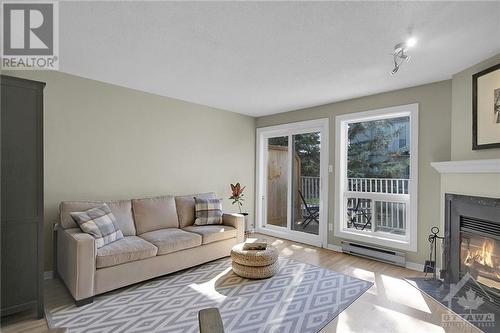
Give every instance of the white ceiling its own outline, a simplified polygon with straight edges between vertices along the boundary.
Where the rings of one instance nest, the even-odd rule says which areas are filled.
[[[253,116],[267,115],[451,78],[452,74],[500,52],[500,2],[474,2],[105,2],[60,2],[60,71],[93,79]],[[394,44],[407,38],[411,30],[418,39],[418,45],[411,50],[412,61],[404,65],[394,78],[388,74],[392,68],[391,52]]]

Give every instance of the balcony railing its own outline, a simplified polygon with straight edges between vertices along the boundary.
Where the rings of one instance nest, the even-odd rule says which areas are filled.
[[[403,235],[406,233],[408,208],[410,200],[409,196],[410,186],[410,179],[376,178],[348,178],[347,183],[347,191],[346,196],[347,200],[348,228],[360,230],[368,230],[393,233],[394,234]],[[301,176],[301,189],[305,199],[309,203],[313,203],[319,201],[320,187],[320,177]]]
[[[347,187],[348,185],[348,191],[363,192],[375,193],[396,194],[409,194],[409,179],[401,179],[379,178],[348,178]]]
[[[405,235],[406,231],[408,214],[410,183],[409,179],[369,178],[348,178],[346,195],[347,203],[348,228],[359,230],[370,230],[376,232],[387,232],[400,235]]]
[[[302,176],[301,177],[301,190],[304,197],[307,202],[314,202],[319,201],[320,193],[320,177]]]

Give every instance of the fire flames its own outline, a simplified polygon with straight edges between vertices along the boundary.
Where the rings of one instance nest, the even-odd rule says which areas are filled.
[[[481,248],[476,250],[469,250],[466,258],[465,259],[465,264],[468,266],[472,265],[475,262],[488,267],[494,268],[492,255],[494,252],[494,243],[489,240],[485,240],[483,243]]]
[[[463,263],[469,267],[479,266],[478,265],[483,267],[492,272],[495,277],[500,280],[500,273],[494,259],[495,247],[495,243],[490,240],[485,240],[482,244],[482,246],[476,249],[469,249],[466,257]],[[479,267],[475,267],[476,269]]]

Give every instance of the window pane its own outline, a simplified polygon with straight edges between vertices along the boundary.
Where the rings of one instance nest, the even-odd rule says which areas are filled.
[[[292,136],[293,144],[293,161],[292,168],[293,172],[292,193],[292,200],[293,204],[292,211],[292,229],[298,231],[304,232],[317,235],[319,233],[320,191],[320,164],[321,142],[320,132],[312,132],[314,133],[298,134]]]
[[[288,183],[288,136],[268,138],[267,179],[267,223],[273,225],[283,227],[287,227],[287,205]]]
[[[406,231],[406,204],[401,202],[375,201],[375,212],[374,216],[375,222],[375,231],[386,232],[399,235],[405,235]]]
[[[368,198],[347,198],[347,227],[350,229],[364,231],[368,231],[372,229],[372,200]]]
[[[388,119],[352,123],[348,124],[347,171],[347,228],[355,230],[382,232],[401,235],[406,235],[406,214],[409,203],[410,173],[410,121],[408,116]],[[401,195],[398,200],[394,199],[395,195]]]
[[[349,124],[348,131],[348,178],[379,178],[402,179],[409,179],[410,163],[410,157],[409,116],[389,119],[354,123]]]

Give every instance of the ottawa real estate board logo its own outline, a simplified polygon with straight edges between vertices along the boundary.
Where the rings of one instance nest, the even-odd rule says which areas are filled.
[[[463,319],[479,328],[488,332],[496,330],[495,314],[491,311],[491,307],[485,304],[495,302],[492,298],[476,280],[467,272],[457,284],[451,284],[449,292],[443,299],[448,305],[448,309],[464,309],[459,313],[446,313],[442,314],[442,326],[449,328],[462,328],[466,325]]]
[[[27,70],[52,69],[57,70],[59,66],[58,47],[58,2],[16,2],[2,1],[2,13],[1,17],[2,21],[1,61],[0,65],[2,69],[17,69]]]

